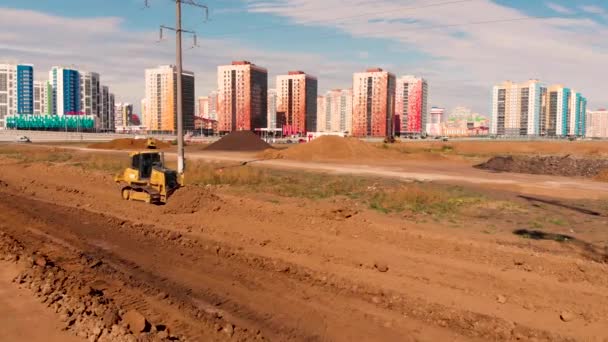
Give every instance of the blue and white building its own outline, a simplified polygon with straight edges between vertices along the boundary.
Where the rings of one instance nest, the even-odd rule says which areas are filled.
[[[32,65],[20,64],[16,66],[16,88],[17,98],[17,114],[33,114],[34,110],[34,94],[33,90],[34,76],[34,69]]]
[[[519,84],[508,81],[494,87],[493,92],[492,118],[489,132],[494,135],[515,136],[555,136],[559,137],[574,136],[584,136],[586,131],[586,119],[585,115],[587,100],[578,92],[559,84],[548,87],[536,80],[532,80]]]
[[[33,79],[34,71],[32,65],[22,64],[0,64],[0,128],[5,128],[6,117],[18,114],[31,114],[34,112]]]
[[[568,135],[573,136],[585,136],[586,132],[586,111],[587,101],[585,97],[583,97],[581,93],[573,91],[571,97],[570,109],[569,118],[569,127]]]
[[[540,135],[542,130],[543,120],[542,110],[543,98],[546,93],[546,86],[537,80],[530,80],[523,83],[516,83],[509,81],[504,82],[494,87],[493,92],[492,118],[490,128],[490,133],[496,135],[519,136],[531,136]]]
[[[52,100],[53,106],[51,114],[61,116],[66,115],[81,114],[81,105],[80,72],[74,69],[59,67],[53,67],[49,73],[49,78],[52,88]]]

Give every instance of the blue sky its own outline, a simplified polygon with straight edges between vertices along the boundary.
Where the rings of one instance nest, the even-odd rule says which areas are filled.
[[[608,90],[604,82],[596,82],[597,78],[607,79],[608,41],[608,26],[608,0],[550,1],[506,0],[211,0],[204,3],[210,7],[210,21],[203,22],[202,11],[185,6],[184,27],[198,32],[201,47],[185,51],[186,68],[195,72],[197,77],[197,95],[206,95],[216,84],[216,66],[234,59],[246,59],[270,69],[269,87],[274,85],[274,76],[292,69],[306,70],[318,77],[320,90],[351,86],[352,73],[371,66],[380,66],[398,75],[412,74],[427,78],[430,86],[430,105],[450,108],[464,104],[484,114],[489,112],[491,85],[504,80],[523,81],[534,77],[548,83],[563,83],[584,93],[589,99],[592,107],[608,106]],[[36,64],[37,78],[43,79],[49,67],[56,64],[71,65],[101,73],[103,81],[113,89],[118,99],[138,104],[144,93],[143,70],[147,67],[174,62],[172,41],[156,43],[158,24],[173,25],[175,8],[171,0],[150,0],[150,8],[143,9],[144,0],[50,0],[42,1],[0,0],[0,31],[11,33],[4,37],[0,34],[0,59]]]

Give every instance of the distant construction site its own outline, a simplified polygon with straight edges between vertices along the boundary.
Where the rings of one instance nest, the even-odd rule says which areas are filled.
[[[7,294],[6,308],[15,317],[29,314],[41,318],[49,341],[255,341],[447,341],[477,340],[600,341],[608,338],[608,247],[605,230],[608,225],[608,145],[600,142],[421,141],[367,142],[353,138],[323,136],[306,143],[270,145],[250,132],[234,132],[212,143],[186,145],[186,170],[181,180],[165,190],[177,162],[171,139],[120,139],[103,142],[9,143],[0,144],[0,213],[0,263],[3,269],[0,290]]]

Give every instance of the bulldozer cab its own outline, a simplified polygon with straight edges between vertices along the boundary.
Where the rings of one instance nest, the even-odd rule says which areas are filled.
[[[162,154],[157,152],[149,153],[151,152],[141,152],[132,155],[131,168],[138,171],[140,179],[149,179],[151,176],[153,167],[158,167],[162,168],[164,165],[164,159]]]

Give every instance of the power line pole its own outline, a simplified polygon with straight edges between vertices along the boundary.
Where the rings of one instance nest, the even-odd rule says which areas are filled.
[[[184,142],[183,122],[182,83],[182,71],[183,67],[182,62],[182,32],[181,23],[182,19],[181,14],[181,0],[176,0],[176,56],[177,74],[176,78],[177,82],[177,156],[177,173],[183,173],[185,169]]]
[[[195,31],[182,30],[182,3],[191,6],[200,8],[204,10],[205,20],[208,20],[208,6],[199,3],[195,0],[170,0],[175,1],[176,7],[176,24],[175,28],[161,25],[160,30],[160,39],[163,40],[163,29],[175,31],[176,35],[176,91],[177,95],[176,104],[177,136],[177,173],[183,173],[185,169],[184,142],[183,107],[183,83],[182,85],[183,77],[182,40],[182,32],[192,34],[194,41],[193,47],[197,46],[197,37]],[[149,0],[145,0],[145,7],[149,7]]]

